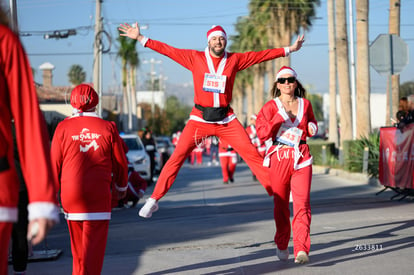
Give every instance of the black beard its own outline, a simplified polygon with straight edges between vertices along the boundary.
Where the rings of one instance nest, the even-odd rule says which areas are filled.
[[[225,49],[224,48],[218,51],[216,51],[214,47],[210,47],[210,49],[216,56],[220,56],[224,53]]]

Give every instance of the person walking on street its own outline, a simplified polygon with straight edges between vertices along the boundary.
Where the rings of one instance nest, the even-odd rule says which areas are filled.
[[[297,74],[292,68],[285,66],[278,71],[271,93],[273,98],[264,105],[258,114],[256,124],[258,137],[266,144],[266,153],[263,165],[270,167],[270,174],[274,205],[274,216],[276,227],[276,233],[274,239],[277,248],[276,252],[279,259],[285,261],[289,258],[288,244],[291,236],[290,212],[289,205],[290,192],[292,192],[293,204],[293,215],[292,226],[295,263],[301,264],[309,262],[311,213],[310,200],[310,194],[312,174],[312,158],[306,141],[307,137],[314,136],[317,132],[317,124],[310,101],[305,98],[305,90],[297,79]]]
[[[145,128],[145,129],[142,136],[142,141],[146,151],[150,158],[150,179],[148,183],[150,185],[152,184],[155,170],[155,166],[156,162],[155,159],[156,155],[156,144],[152,134],[151,130],[147,128]]]
[[[219,141],[217,137],[215,136],[211,136],[210,139],[210,160],[208,163],[209,166],[213,164],[213,165],[217,165],[219,164],[218,159],[218,147]]]
[[[128,180],[128,167],[126,155],[123,148],[123,142],[114,123],[100,118],[95,112],[99,99],[98,95],[92,87],[86,84],[80,84],[72,90],[70,101],[74,110],[73,115],[67,118],[58,124],[52,142],[52,158],[55,169],[59,176],[61,203],[69,229],[73,262],[72,274],[101,274],[106,246],[109,224],[111,216],[112,196],[118,196],[118,200],[124,197],[126,193]]]
[[[144,37],[140,32],[137,22],[134,27],[128,24],[121,24],[119,28],[120,34],[139,41],[142,45],[169,57],[192,72],[194,84],[194,101],[195,105],[191,111],[189,120],[184,129],[174,152],[162,170],[153,192],[139,212],[140,216],[148,218],[158,209],[158,202],[169,190],[186,158],[197,145],[210,136],[214,135],[230,144],[240,155],[257,176],[260,182],[269,193],[269,177],[268,170],[261,165],[263,159],[252,144],[243,127],[236,117],[230,105],[232,98],[233,85],[237,72],[259,63],[281,57],[287,56],[291,53],[300,49],[304,40],[304,36],[299,36],[293,45],[284,48],[270,49],[256,52],[236,53],[230,53],[226,51],[227,39],[226,31],[220,26],[213,26],[207,33],[207,41],[208,45],[204,51],[199,51],[188,49],[181,49],[175,48],[165,43]]]
[[[261,140],[257,137],[256,126],[256,122],[257,116],[256,114],[252,114],[250,118],[250,124],[246,129],[247,134],[248,134],[252,144],[256,147],[259,153],[263,158],[265,153],[266,147],[259,141]],[[253,174],[252,176],[254,181],[257,181],[257,179],[255,175]]]
[[[1,5],[0,7],[0,141],[0,274],[8,274],[8,251],[13,225],[18,219],[18,207],[20,183],[15,165],[14,153],[15,147],[13,139],[13,124],[15,129],[18,156],[28,195],[28,222],[27,237],[31,245],[39,244],[45,237],[50,228],[59,221],[59,209],[57,203],[57,177],[52,168],[50,156],[50,141],[45,120],[40,110],[30,64],[22,44],[17,34],[12,31],[8,25],[9,20]]]
[[[218,156],[219,154],[220,163],[222,171],[223,180],[223,184],[228,184],[229,180],[232,184],[234,181],[234,175],[238,159],[237,153],[236,152],[231,146],[231,145],[221,140],[220,139],[219,146],[219,151]]]

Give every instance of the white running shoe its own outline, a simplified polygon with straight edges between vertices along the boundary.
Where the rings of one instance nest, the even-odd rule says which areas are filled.
[[[300,264],[304,264],[309,262],[309,258],[306,252],[304,251],[299,251],[297,254],[297,255],[295,259],[295,263]]]
[[[276,248],[276,254],[279,259],[279,260],[283,261],[287,261],[289,257],[289,251],[288,249],[284,250],[279,250],[281,249]]]
[[[158,203],[155,199],[151,198],[147,198],[146,202],[139,212],[139,216],[146,218],[150,218],[152,215],[152,213],[157,211],[158,209]]]

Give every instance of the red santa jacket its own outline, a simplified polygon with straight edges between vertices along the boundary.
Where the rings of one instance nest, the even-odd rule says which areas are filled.
[[[52,142],[52,159],[59,176],[61,193],[61,202],[67,219],[74,220],[103,220],[110,219],[111,213],[111,181],[116,185],[118,190],[125,191],[127,187],[128,177],[128,164],[121,139],[114,123],[102,119],[92,112],[83,112],[68,118],[61,122],[56,129]]]
[[[13,154],[14,148],[12,130],[12,120],[14,120],[20,163],[27,187],[29,198],[29,220],[43,217],[59,221],[56,194],[57,178],[53,171],[50,158],[50,143],[45,121],[39,107],[30,65],[17,35],[4,25],[0,25],[0,156],[0,222],[13,222],[17,220],[17,210],[18,194],[20,185],[15,167]]]
[[[307,137],[312,136],[309,132],[309,124],[311,123],[315,129],[315,134],[317,131],[317,124],[310,101],[304,98],[298,98],[298,112],[296,117],[293,121],[287,114],[278,98],[268,101],[262,108],[258,114],[256,124],[257,134],[261,141],[266,144],[266,151],[265,162],[270,154],[274,153],[277,146],[272,143],[276,140],[277,133],[282,125],[289,127],[295,127],[303,131],[300,140],[306,142]],[[312,157],[309,152],[309,147],[305,144],[299,145],[300,152],[296,152],[297,160],[295,160],[295,170],[312,164]]]
[[[256,52],[236,53],[226,53],[226,57],[217,58],[212,57],[206,48],[205,52],[187,49],[179,49],[155,40],[146,38],[141,41],[143,45],[169,57],[192,72],[194,85],[194,103],[206,107],[226,107],[231,103],[234,82],[237,72],[259,63],[279,57],[287,56],[289,52],[287,48],[270,49]],[[207,92],[203,90],[203,86],[205,74],[210,72],[208,64],[208,58],[210,58],[216,71],[225,58],[225,66],[222,75],[226,76],[226,81],[224,93]],[[190,119],[206,122],[202,117],[202,111],[194,107],[190,115]],[[234,111],[230,108],[226,119],[221,122],[225,123],[235,118]]]

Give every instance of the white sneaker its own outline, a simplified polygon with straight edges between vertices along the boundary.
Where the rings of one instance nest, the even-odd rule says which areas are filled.
[[[297,254],[297,255],[295,259],[295,263],[300,264],[304,264],[309,262],[309,258],[306,252],[304,251],[299,251]]]
[[[146,218],[150,218],[152,215],[152,213],[157,211],[158,209],[158,204],[156,200],[152,198],[148,198],[146,201],[146,202],[139,212],[139,216]]]
[[[281,249],[276,248],[276,254],[279,259],[279,260],[283,261],[287,261],[289,257],[289,251],[288,249],[284,250],[279,250]]]

